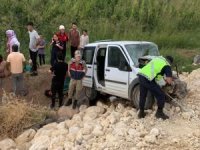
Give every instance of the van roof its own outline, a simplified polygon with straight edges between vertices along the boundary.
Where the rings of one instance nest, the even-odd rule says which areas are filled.
[[[146,41],[108,41],[104,40],[106,41],[99,41],[92,43],[86,45],[86,46],[91,47],[95,47],[99,45],[105,45],[109,44],[120,45],[135,44],[142,44],[140,43],[147,44],[154,44],[155,46],[155,43]]]

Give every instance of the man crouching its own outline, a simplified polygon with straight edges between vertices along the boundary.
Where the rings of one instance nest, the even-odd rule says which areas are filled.
[[[167,58],[161,57],[157,57],[153,59],[145,66],[140,70],[138,74],[139,78],[140,86],[140,100],[139,104],[140,110],[138,116],[138,118],[144,118],[146,114],[145,114],[144,110],[147,94],[149,90],[157,100],[158,109],[156,113],[156,118],[161,118],[164,120],[170,118],[165,114],[164,114],[163,110],[165,103],[165,99],[166,95],[165,94],[161,88],[157,83],[158,81],[163,79],[164,75],[165,77],[164,83],[165,81],[167,85],[168,84],[172,84],[172,74],[171,65],[173,62],[173,58],[170,56],[165,57]]]

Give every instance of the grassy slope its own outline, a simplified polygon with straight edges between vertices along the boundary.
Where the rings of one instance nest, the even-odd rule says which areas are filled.
[[[85,1],[81,0],[62,0],[58,1],[50,0],[16,0],[18,1],[10,0],[1,0],[0,11],[0,20],[1,24],[0,29],[0,50],[5,52],[5,30],[11,28],[17,32],[17,35],[21,43],[23,52],[28,56],[28,35],[26,29],[26,23],[29,21],[33,21],[36,25],[37,30],[45,37],[47,41],[50,41],[52,35],[60,24],[64,24],[69,29],[72,21],[77,21],[80,30],[86,28],[89,30],[90,37],[91,41],[104,39],[125,40],[143,40],[152,41],[158,44],[162,54],[167,55],[165,54],[175,55],[179,64],[182,66],[188,66],[192,61],[193,54],[198,54],[200,45],[199,38],[200,40],[200,27],[199,29],[200,19],[199,17],[200,13],[200,0],[125,0],[89,0]],[[50,47],[47,48],[48,60],[49,56]],[[185,69],[187,70],[191,70],[190,66]],[[192,55],[186,55],[188,53],[192,53]]]

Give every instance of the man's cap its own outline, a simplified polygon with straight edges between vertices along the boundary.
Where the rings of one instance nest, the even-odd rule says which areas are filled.
[[[76,50],[75,52],[75,56],[81,56],[81,54],[80,50]]]
[[[174,62],[174,58],[171,56],[167,56],[165,57],[170,64],[172,64]]]
[[[60,25],[59,28],[59,30],[65,29],[64,25]]]

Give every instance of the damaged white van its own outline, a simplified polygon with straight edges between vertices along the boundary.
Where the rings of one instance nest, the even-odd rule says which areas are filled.
[[[140,68],[143,64],[154,56],[159,56],[159,53],[157,45],[151,42],[139,41],[101,41],[86,45],[85,49],[83,51],[83,58],[86,62],[88,70],[86,76],[83,81],[83,85],[85,90],[85,94],[90,100],[94,100],[98,93],[108,94],[130,100],[134,106],[134,107],[139,108],[139,83],[138,79],[137,74]],[[146,109],[151,108],[154,102],[153,96],[149,92],[146,104]]]

